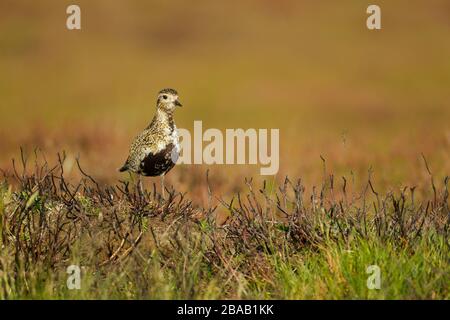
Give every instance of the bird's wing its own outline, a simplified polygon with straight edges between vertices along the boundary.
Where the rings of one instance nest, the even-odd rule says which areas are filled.
[[[135,157],[141,161],[150,154],[156,154],[162,150],[165,146],[165,141],[162,139],[158,139],[158,135],[151,130],[145,130],[139,135],[138,135],[132,144],[131,149],[130,155]]]

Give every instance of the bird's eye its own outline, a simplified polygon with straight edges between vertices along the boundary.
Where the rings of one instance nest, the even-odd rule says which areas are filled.
[[[163,99],[166,100],[167,99],[167,95],[163,95]]]

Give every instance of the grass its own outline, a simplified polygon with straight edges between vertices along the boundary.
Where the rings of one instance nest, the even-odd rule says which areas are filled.
[[[72,186],[63,175],[64,159],[61,155],[60,165],[51,168],[46,164],[37,164],[30,171],[24,161],[22,171],[16,168],[14,176],[6,176],[0,188],[0,246],[0,299],[317,299],[450,299],[448,178],[442,185],[431,182],[435,191],[419,200],[415,199],[414,188],[380,195],[369,180],[365,189],[360,193],[348,194],[344,184],[340,193],[329,179],[309,195],[299,181],[291,182],[288,178],[275,192],[265,185],[256,187],[252,181],[246,180],[246,194],[239,193],[230,201],[226,201],[209,189],[209,206],[197,207],[184,195],[170,188],[165,199],[155,190],[143,192],[130,182],[122,182],[117,185],[102,185],[79,168],[84,178]],[[68,277],[66,267],[77,264],[81,269],[81,290],[69,290],[66,284]],[[379,290],[368,290],[366,268],[372,265],[379,266],[381,273],[381,286]]]

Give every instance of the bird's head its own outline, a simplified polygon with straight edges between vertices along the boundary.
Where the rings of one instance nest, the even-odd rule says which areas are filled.
[[[157,102],[157,108],[161,109],[167,112],[173,112],[177,107],[181,107],[182,105],[179,100],[178,98],[178,94],[176,90],[167,88],[160,91],[158,95]]]

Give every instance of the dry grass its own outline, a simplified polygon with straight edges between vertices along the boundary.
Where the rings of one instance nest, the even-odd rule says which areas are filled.
[[[208,206],[195,206],[188,197],[170,188],[168,198],[162,198],[155,188],[151,191],[142,191],[129,181],[115,185],[103,185],[79,168],[83,178],[74,185],[64,178],[64,156],[60,156],[58,165],[52,168],[36,163],[30,173],[24,159],[21,170],[16,167],[14,176],[5,178],[1,188],[0,215],[1,220],[0,293],[2,298],[181,298],[448,298],[448,257],[450,212],[448,205],[448,179],[441,185],[432,180],[430,197],[419,201],[415,199],[415,188],[405,189],[398,193],[378,194],[370,179],[361,193],[348,193],[348,183],[344,178],[341,192],[337,192],[337,184],[331,176],[318,188],[307,194],[301,182],[287,180],[278,188],[264,184],[258,188],[252,181],[246,181],[246,192],[237,194],[231,201],[226,201],[208,188]],[[383,289],[373,293],[365,287],[365,267],[377,263],[383,271]],[[83,268],[82,290],[74,292],[65,287],[65,268],[73,263]],[[399,263],[404,265],[400,274],[395,266]],[[408,282],[414,271],[414,284],[409,282]]]

